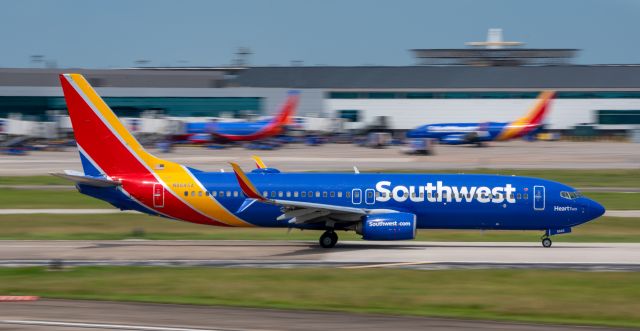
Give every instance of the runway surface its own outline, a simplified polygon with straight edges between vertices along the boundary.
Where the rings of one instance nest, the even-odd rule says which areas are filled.
[[[615,329],[600,327],[576,327],[568,326],[447,319],[435,318],[386,316],[382,315],[300,311],[289,311],[269,309],[228,308],[157,304],[57,300],[42,300],[37,302],[23,303],[0,303],[0,330],[13,330],[17,331],[30,330],[68,331],[77,330],[114,330],[180,331],[247,330],[257,331],[276,330],[299,330],[303,331],[326,330],[456,330],[504,330],[527,331],[550,330],[583,330],[598,331]]]
[[[535,142],[513,141],[490,143],[491,147],[483,148],[468,146],[456,146],[438,145],[433,156],[417,156],[402,154],[402,147],[397,146],[381,149],[364,148],[348,144],[330,144],[314,147],[298,144],[288,145],[281,149],[270,151],[254,151],[239,147],[217,150],[212,150],[201,147],[182,147],[169,154],[160,153],[152,149],[150,151],[160,157],[179,162],[204,171],[219,171],[224,168],[230,171],[228,161],[239,162],[241,166],[250,167],[255,166],[249,156],[259,154],[270,167],[276,167],[286,171],[309,171],[314,170],[337,171],[352,171],[352,167],[356,166],[363,170],[393,170],[412,169],[425,171],[431,169],[517,168],[590,169],[609,168],[619,168],[632,169],[640,167],[640,155],[637,144],[616,142]],[[25,156],[0,156],[0,175],[43,175],[68,169],[81,169],[79,157],[75,147],[62,152],[33,152]]]
[[[422,269],[467,268],[568,268],[590,270],[640,270],[640,244],[605,243],[556,243],[552,248],[544,248],[538,243],[408,242],[377,242],[349,241],[341,242],[333,249],[321,249],[316,242],[300,241],[171,241],[123,240],[119,241],[0,241],[0,266],[30,266],[47,265],[54,261],[60,261],[67,265],[166,265],[234,267],[256,267],[279,268],[310,267],[370,268],[383,267]]]

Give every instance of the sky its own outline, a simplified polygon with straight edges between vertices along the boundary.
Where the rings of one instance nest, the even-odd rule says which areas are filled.
[[[305,65],[411,65],[416,63],[409,50],[416,48],[461,48],[465,42],[485,40],[488,28],[503,28],[504,40],[525,42],[530,48],[582,48],[575,62],[582,64],[640,63],[640,1],[626,0],[452,0],[430,1],[396,0],[385,1],[367,0],[234,0],[226,1],[98,0],[0,0],[0,67],[38,67],[44,64],[31,62],[31,55],[42,55],[49,64],[68,68],[113,68],[135,66],[137,60],[146,60],[152,66],[215,66],[230,65],[238,47],[249,47],[253,53],[249,59],[250,64],[258,66],[290,65],[292,61],[301,61]]]

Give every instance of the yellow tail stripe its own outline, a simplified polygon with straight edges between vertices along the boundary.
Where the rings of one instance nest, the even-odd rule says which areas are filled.
[[[267,168],[266,164],[263,161],[259,156],[255,155],[253,155],[252,158],[255,162],[258,168],[262,169]]]
[[[144,149],[128,131],[108,106],[84,78],[81,74],[70,74],[73,80],[100,113],[100,114],[111,126],[117,133],[124,142],[158,179],[164,184],[166,189],[172,192],[173,194],[192,208],[204,215],[210,218],[233,226],[242,227],[250,227],[254,225],[243,220],[234,215],[223,207],[216,199],[210,196],[208,198],[197,196],[191,196],[191,191],[206,191],[206,189],[189,171],[179,164],[169,161],[160,159],[148,153]],[[184,196],[184,192],[188,190],[188,196]]]

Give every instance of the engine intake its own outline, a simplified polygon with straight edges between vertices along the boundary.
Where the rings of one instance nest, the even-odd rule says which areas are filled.
[[[416,232],[416,216],[411,213],[385,213],[383,214],[374,214],[366,216],[366,218],[356,226],[356,233],[362,235],[364,240],[410,240],[415,238]]]

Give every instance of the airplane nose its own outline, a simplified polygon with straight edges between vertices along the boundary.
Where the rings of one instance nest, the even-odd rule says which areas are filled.
[[[591,218],[591,219],[595,219],[603,215],[606,211],[604,207],[599,203],[593,200],[590,200],[589,209],[589,214]]]

